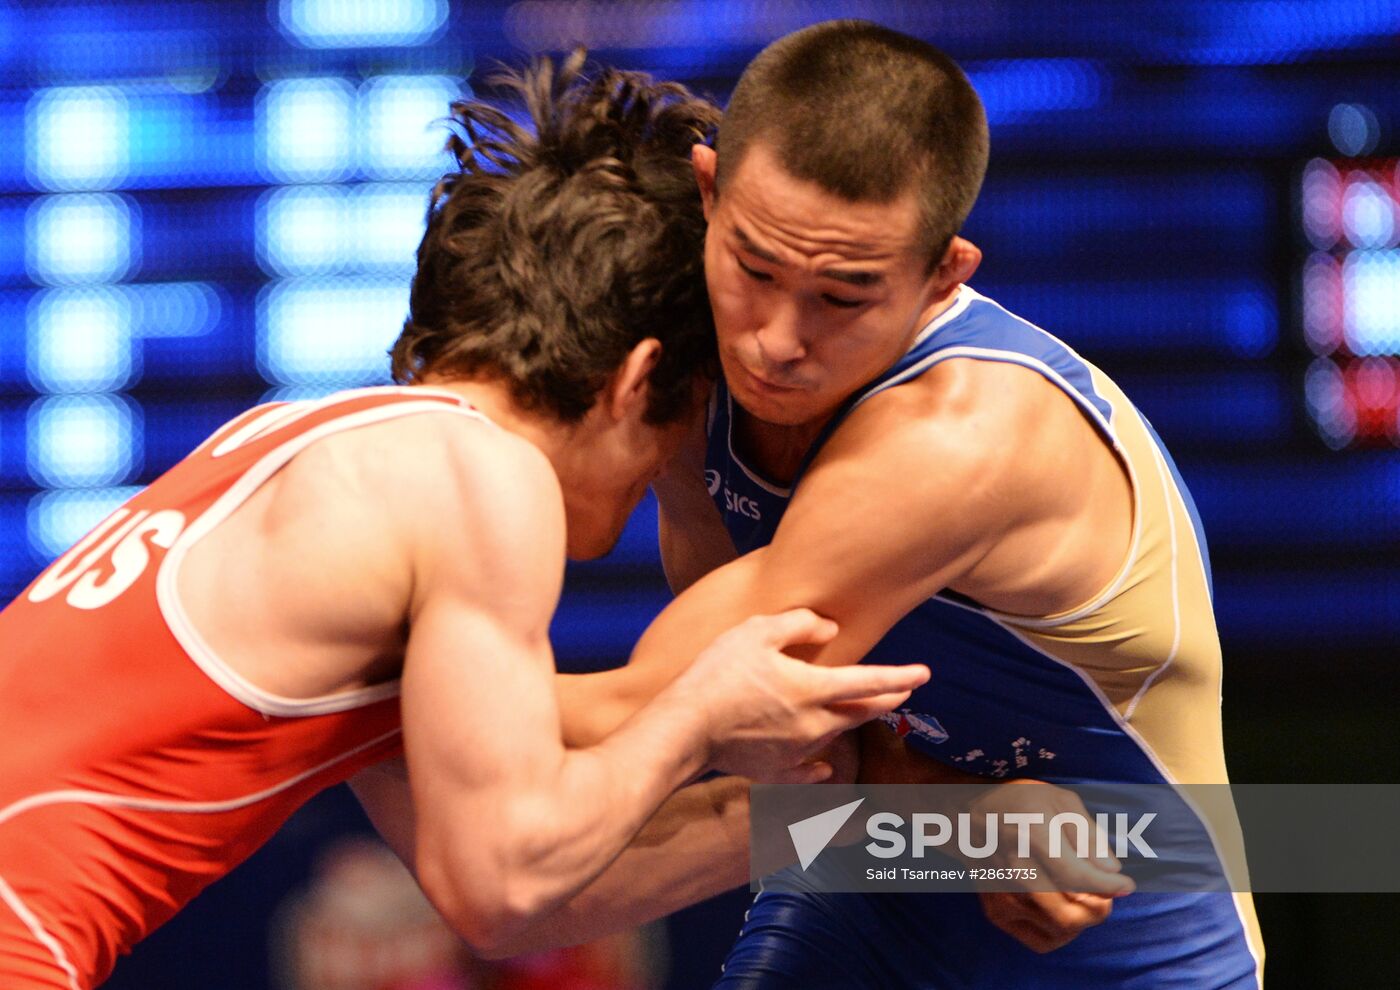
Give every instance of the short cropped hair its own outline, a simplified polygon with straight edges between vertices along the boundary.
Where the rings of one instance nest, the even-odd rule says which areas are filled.
[[[460,167],[437,182],[431,195],[426,232],[418,251],[408,319],[391,351],[393,376],[397,382],[494,376],[507,382],[520,405],[568,423],[582,418],[635,344],[652,337],[663,344],[658,363],[651,373],[645,419],[653,424],[673,421],[691,408],[698,376],[716,374],[714,329],[702,271],[705,222],[689,159],[693,145],[711,139],[720,110],[677,84],[655,82],[646,75],[609,69],[589,76],[581,49],[558,65],[544,58],[522,71],[504,70],[486,83],[517,108],[514,115],[483,100],[467,99],[451,104],[455,130],[447,145]]]
[[[983,104],[962,71],[949,57],[925,42],[863,20],[836,20],[820,23],[780,38],[759,53],[740,77],[717,134],[717,188],[721,193],[753,143],[764,143],[787,172],[851,202],[889,203],[913,188],[921,201],[921,235],[935,265],[972,209],[986,171],[989,137]]]

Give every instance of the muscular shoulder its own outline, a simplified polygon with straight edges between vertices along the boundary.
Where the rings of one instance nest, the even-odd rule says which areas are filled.
[[[915,483],[921,466],[941,474],[959,474],[980,493],[998,492],[1013,503],[1035,498],[1062,468],[1074,449],[1093,439],[1092,430],[1085,430],[1082,414],[1062,391],[1032,370],[1004,362],[953,359],[939,364],[915,381],[881,392],[860,406],[833,436],[832,453],[896,460],[914,472],[909,480]]]
[[[556,476],[546,457],[526,440],[480,419],[446,411],[406,416],[336,434],[310,447],[290,466],[297,474],[302,496],[337,502],[383,531],[411,557],[420,583],[461,576],[467,560],[477,564],[472,573],[494,570],[501,581],[510,577],[501,570],[538,557],[561,569],[564,541],[562,498]]]
[[[853,545],[851,553],[884,549],[883,557],[897,557],[911,575],[929,571],[951,580],[993,550],[1013,530],[1043,516],[1056,499],[1054,479],[1060,475],[1060,415],[1078,416],[1072,405],[1038,374],[1013,365],[953,359],[937,366],[913,382],[880,392],[860,405],[834,433],[801,483],[774,543],[810,543],[812,533],[842,532]]]
[[[894,473],[902,482],[892,490],[917,502],[925,483],[945,487],[951,478],[969,497],[985,495],[1009,483],[1025,465],[1024,452],[1036,446],[1042,430],[1045,398],[1025,370],[1006,365],[957,360],[938,365],[913,382],[878,393],[861,404],[834,433],[813,466],[813,474],[836,469],[883,476]]]

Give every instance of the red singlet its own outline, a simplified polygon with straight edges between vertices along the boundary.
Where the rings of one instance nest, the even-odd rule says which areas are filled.
[[[259,406],[234,420],[96,527],[0,613],[0,722],[6,740],[0,750],[0,985],[9,990],[92,988],[109,975],[118,957],[257,849],[311,795],[400,750],[398,681],[321,698],[299,700],[276,697],[247,682],[211,652],[191,626],[177,597],[176,570],[189,547],[226,517],[299,450],[331,433],[404,415],[449,410],[479,416],[449,392],[374,387],[319,400]]]

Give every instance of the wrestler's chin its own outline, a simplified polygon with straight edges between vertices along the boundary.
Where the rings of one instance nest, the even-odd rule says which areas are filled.
[[[798,426],[809,422],[817,417],[808,394],[797,390],[786,390],[775,392],[733,385],[731,391],[737,403],[749,414],[760,421],[779,426]]]
[[[567,557],[574,561],[587,561],[604,557],[615,548],[621,536],[634,504],[614,516],[571,523],[567,540]]]
[[[595,560],[605,556],[614,548],[621,534],[600,540],[596,538],[570,538],[567,550],[567,555],[570,560],[578,562]]]

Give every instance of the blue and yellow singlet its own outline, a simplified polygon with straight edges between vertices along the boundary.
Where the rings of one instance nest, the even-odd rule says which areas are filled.
[[[1220,713],[1221,652],[1214,621],[1209,556],[1197,511],[1173,461],[1149,423],[1110,379],[1058,339],[964,285],[952,305],[924,328],[901,360],[847,401],[811,447],[791,486],[776,485],[739,460],[732,441],[733,399],[721,381],[711,408],[705,476],[739,553],[769,544],[807,466],[854,408],[879,393],[912,381],[942,361],[961,359],[1015,363],[1042,375],[1077,405],[1126,467],[1134,502],[1130,548],[1115,578],[1092,599],[1061,614],[1033,617],[1001,614],[948,590],[926,601],[899,622],[870,652],[869,662],[926,662],[934,676],[906,703],[899,728],[921,751],[964,772],[995,778],[1026,776],[1044,780],[1226,784]],[[1036,956],[986,922],[973,895],[786,894],[760,894],[726,966],[722,987],[1138,987],[1243,988],[1260,986],[1263,952],[1250,896],[1230,893],[1136,893],[1117,901],[1110,919],[1055,952]],[[1231,810],[1210,830],[1214,841],[1232,846],[1240,841]]]

